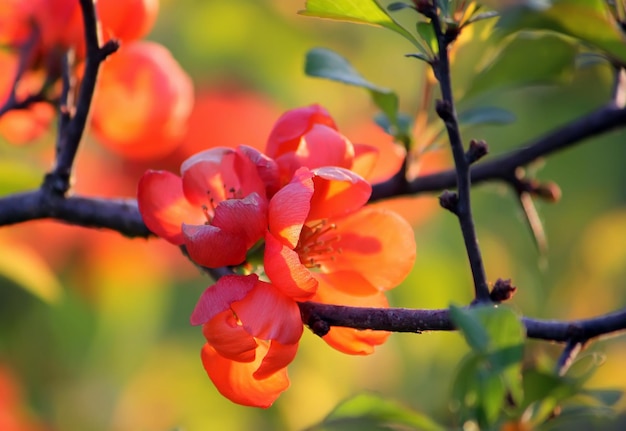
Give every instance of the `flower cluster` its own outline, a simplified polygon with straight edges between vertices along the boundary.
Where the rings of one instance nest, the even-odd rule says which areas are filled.
[[[286,367],[294,358],[303,329],[298,302],[307,301],[355,306],[388,307],[384,292],[400,283],[412,268],[415,256],[414,236],[410,225],[395,213],[382,209],[371,209],[366,206],[372,187],[363,177],[373,165],[376,153],[369,146],[353,144],[339,132],[332,118],[323,108],[315,105],[289,111],[278,120],[268,139],[266,155],[249,147],[213,148],[192,156],[182,164],[180,176],[164,171],[147,171],[141,179],[138,190],[139,208],[147,226],[155,233],[173,244],[183,247],[194,262],[208,268],[229,266],[239,270],[236,274],[224,276],[204,291],[191,316],[191,324],[202,325],[206,343],[202,351],[202,361],[209,376],[221,393],[235,403],[268,408],[289,385]],[[386,332],[334,327],[323,338],[330,346],[348,354],[369,354],[388,337]]]

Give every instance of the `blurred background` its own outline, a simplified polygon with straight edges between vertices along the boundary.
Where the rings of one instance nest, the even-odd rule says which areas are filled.
[[[219,395],[203,370],[199,355],[204,339],[199,328],[189,326],[189,316],[199,295],[212,282],[170,245],[158,239],[127,239],[116,233],[78,228],[44,220],[0,228],[0,422],[14,420],[15,430],[245,430],[304,429],[321,420],[342,399],[369,390],[431,415],[447,425],[454,424],[448,404],[453,372],[468,347],[456,333],[395,334],[370,357],[349,357],[333,350],[306,330],[297,357],[289,368],[291,386],[268,411],[237,406]],[[208,146],[246,144],[262,148],[275,120],[284,110],[313,103],[325,105],[342,131],[351,141],[387,146],[391,140],[371,122],[376,110],[364,90],[304,76],[305,52],[314,47],[329,47],[346,57],[368,80],[399,93],[402,112],[417,116],[428,77],[422,62],[404,56],[415,48],[395,34],[376,28],[314,19],[296,15],[305,3],[286,0],[163,0],[155,28],[147,38],[167,46],[195,83],[195,103],[184,144],[165,158],[139,162],[122,159],[88,136],[78,154],[74,190],[78,193],[101,196],[134,196],[138,178],[148,167],[176,170],[184,158]],[[511,304],[523,316],[576,320],[615,310],[626,305],[626,169],[625,133],[621,130],[585,142],[529,167],[539,180],[557,182],[563,194],[559,203],[536,202],[550,245],[545,253],[538,252],[515,196],[505,185],[494,183],[474,188],[474,213],[489,280],[509,277],[519,289]],[[514,113],[517,121],[506,125],[486,125],[464,130],[464,139],[485,139],[494,155],[518,146],[603,104],[611,97],[611,69],[602,61],[571,68],[551,82],[508,82],[473,96],[466,93],[502,41],[490,38],[488,22],[467,30],[454,55],[453,81],[461,110],[479,106],[498,106]],[[472,296],[471,277],[456,219],[437,207],[436,194],[398,204],[414,225],[418,254],[414,270],[403,284],[388,294],[393,306],[434,309],[470,303]],[[0,192],[4,194],[37,187],[53,160],[53,130],[35,143],[18,147],[0,141]],[[626,373],[622,372],[626,346],[622,337],[594,343],[588,350],[606,353],[606,359],[590,382],[590,386],[626,389]],[[530,341],[526,350],[527,362],[557,360],[559,346]],[[422,172],[451,165],[446,147],[424,160]],[[535,45],[523,62],[528,66],[548,55]],[[414,137],[416,147],[424,146],[420,133]]]

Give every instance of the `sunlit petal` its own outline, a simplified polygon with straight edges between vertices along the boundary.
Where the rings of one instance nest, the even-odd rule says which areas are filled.
[[[270,407],[280,394],[290,386],[286,368],[281,369],[263,379],[255,378],[253,375],[258,368],[267,351],[268,347],[263,345],[258,345],[256,361],[244,363],[228,360],[220,355],[207,343],[202,350],[202,362],[207,373],[220,393],[231,401],[242,405],[265,408]]]
[[[229,359],[241,362],[253,362],[256,356],[256,349],[258,345],[253,336],[240,325],[238,324],[232,311],[229,309],[218,314],[203,325],[203,333],[208,343],[222,356]]]
[[[232,234],[238,236],[245,238],[246,249],[250,247],[260,239],[265,233],[267,229],[267,201],[256,193],[252,193],[243,199],[230,199],[222,202],[215,208],[215,216],[212,221],[212,225]],[[207,247],[213,245],[210,243],[206,243]]]
[[[354,148],[352,144],[349,140],[334,129],[325,125],[315,124],[301,139],[295,154],[300,165],[311,169],[326,166],[336,166],[349,169],[352,165],[354,154]]]
[[[313,273],[313,276],[318,280],[319,284],[339,290],[347,294],[359,296],[365,296],[377,294],[379,290],[369,282],[370,281],[357,271],[344,270],[330,273]]]
[[[230,309],[231,304],[244,298],[254,287],[258,279],[258,275],[247,275],[249,276],[233,275],[222,276],[215,284],[207,288],[202,294],[191,316],[190,321],[192,325],[198,325],[206,323],[218,314],[226,310]]]
[[[253,376],[258,379],[266,378],[279,371],[284,368],[292,362],[297,352],[298,347],[298,343],[284,345],[276,341],[272,341],[268,352],[267,353],[258,369]]]
[[[305,169],[301,169],[296,175],[290,183],[278,191],[269,203],[269,230],[275,235],[293,248],[297,245],[302,227],[309,213],[310,207],[310,201],[313,194],[313,182],[311,172]]]
[[[368,182],[358,175],[348,170],[337,167],[323,167],[314,170],[314,193],[311,199],[311,208],[308,219],[313,220],[342,216],[348,214],[357,210],[366,204],[371,194],[371,186]]]
[[[186,199],[183,193],[181,179],[172,173],[163,171],[147,171],[140,179],[138,187],[138,207],[146,226],[157,235],[176,245],[184,244],[184,238],[181,231],[181,225],[185,222],[193,224],[203,224],[206,220],[201,210],[191,205]]]

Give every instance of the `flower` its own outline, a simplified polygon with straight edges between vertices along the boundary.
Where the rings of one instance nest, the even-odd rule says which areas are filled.
[[[355,144],[339,132],[337,126],[330,115],[322,106],[314,105],[298,108],[285,112],[278,120],[274,126],[267,141],[266,152],[268,156],[275,159],[280,168],[282,184],[287,184],[297,169],[301,167],[312,169],[325,166],[335,166],[349,169],[365,177],[372,170],[379,151],[374,147],[362,144]]]
[[[151,231],[175,245],[184,246],[194,262],[207,267],[216,267],[241,264],[245,259],[247,251],[264,236],[267,229],[267,196],[275,190],[278,177],[276,163],[252,148],[242,146],[235,149],[219,147],[201,152],[183,162],[180,177],[165,171],[148,171],[141,177],[138,188],[138,206],[145,223]]]
[[[269,203],[268,218],[269,230],[265,237],[265,249],[264,264],[265,272],[273,284],[288,296],[297,301],[311,300],[325,303],[378,306],[388,306],[382,292],[394,287],[404,279],[413,266],[415,255],[415,243],[412,229],[406,221],[394,213],[383,209],[370,209],[364,206],[372,192],[369,183],[351,171],[336,167],[325,167],[312,170],[301,168],[296,172],[291,182],[276,193]],[[380,333],[363,333],[360,340],[348,331],[334,329],[325,339],[332,346],[347,353],[364,354],[372,351],[361,343],[373,346],[384,341]]]
[[[289,385],[286,367],[294,358],[303,329],[299,308],[296,303],[271,284],[260,280],[256,274],[244,276],[238,275],[225,276],[204,291],[191,317],[191,323],[195,325],[203,324],[203,332],[207,341],[201,355],[206,372],[222,395],[234,402],[248,406],[269,407]]]

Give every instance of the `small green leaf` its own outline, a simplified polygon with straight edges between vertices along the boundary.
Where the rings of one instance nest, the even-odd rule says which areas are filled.
[[[482,413],[483,418],[479,418],[479,422],[483,422],[487,425],[492,425],[497,421],[500,413],[505,402],[506,388],[498,374],[490,372],[482,372],[479,378],[479,390],[478,394],[479,400],[479,407]]]
[[[576,38],[604,52],[621,63],[626,65],[626,36],[613,19],[604,0],[556,0],[550,4],[546,3],[540,7],[530,4],[524,4],[503,10],[497,28],[509,33],[522,30],[550,30]]]
[[[391,12],[402,10],[408,8],[415,9],[415,6],[406,3],[400,2],[395,2],[393,3],[392,3],[387,6],[387,10]]]
[[[603,405],[608,406],[613,406],[624,396],[624,392],[620,390],[602,389],[590,389],[586,390],[583,390],[582,394],[590,397],[597,401]]]
[[[573,76],[577,48],[573,42],[553,34],[540,34],[520,33],[503,45],[492,60],[476,74],[469,86],[468,90],[464,96],[466,99],[488,91],[514,88],[526,85],[537,84],[556,84],[566,82]]]
[[[458,120],[460,124],[465,126],[486,124],[501,125],[512,123],[516,119],[514,114],[507,110],[500,108],[488,106],[471,108],[458,114]]]
[[[397,94],[391,90],[377,86],[366,80],[345,58],[331,50],[323,48],[314,48],[307,53],[305,67],[305,73],[310,76],[324,78],[350,85],[368,89],[373,101],[390,120],[394,126],[398,126],[398,106],[399,104]]]
[[[427,431],[443,431],[444,428],[425,415],[403,406],[395,402],[370,393],[364,393],[347,400],[338,405],[321,423],[309,429],[309,431],[323,431],[352,429],[359,430],[366,430],[397,429],[407,427]]]
[[[480,320],[476,316],[475,309],[466,309],[451,305],[450,308],[450,316],[456,327],[460,330],[469,346],[475,351],[482,353],[486,353],[489,343],[489,336],[487,331]]]
[[[429,46],[432,52],[436,54],[438,51],[438,45],[437,40],[432,24],[429,22],[418,22],[416,25],[416,30],[420,37],[425,41],[427,46]]]
[[[415,37],[405,29],[394,21],[380,5],[374,0],[307,0],[305,4],[305,9],[297,12],[302,15],[372,25],[387,28],[401,35],[413,43],[417,42]]]
[[[485,12],[474,15],[464,24],[466,25],[490,18],[496,17],[500,14],[496,11],[487,11],[489,12]]]
[[[419,59],[424,61],[429,64],[431,64],[432,60],[433,59],[426,54],[420,53],[411,53],[404,56],[409,57],[411,57]]]

